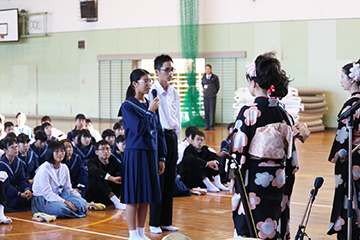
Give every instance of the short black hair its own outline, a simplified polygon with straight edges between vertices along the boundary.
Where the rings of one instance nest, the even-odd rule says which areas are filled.
[[[122,126],[123,128],[123,120],[121,119],[113,125],[113,129],[114,131],[121,128]]]
[[[75,120],[79,119],[82,120],[86,120],[86,118],[84,114],[80,113],[75,116]]]
[[[18,115],[24,114],[22,112],[18,112],[15,117],[16,119],[20,116]]]
[[[205,134],[201,131],[197,130],[199,131],[194,131],[191,136],[193,140],[194,139],[196,138],[194,137],[198,136],[196,135],[201,136],[205,138]]]
[[[115,132],[114,131],[110,129],[107,129],[103,131],[101,137],[102,135],[103,140],[104,139],[109,136],[114,136],[115,138]]]
[[[44,122],[51,122],[51,120],[50,116],[45,115],[45,117],[44,115],[41,119],[42,124]]]
[[[232,122],[227,125],[227,130],[230,130],[230,128],[234,128],[235,126],[235,122]]]
[[[116,143],[123,142],[125,141],[125,137],[123,135],[119,135],[115,140]]]
[[[65,152],[65,153],[64,157],[62,161],[64,161],[66,159],[66,150],[63,143],[58,141],[53,141],[49,143],[47,149],[45,156],[46,161],[50,162],[50,163],[54,164],[55,162],[53,155],[54,151],[58,149],[63,149]]]
[[[107,146],[111,147],[109,143],[108,142],[104,140],[101,140],[95,144],[95,149],[98,150],[100,149],[98,148],[102,145],[109,145]]]
[[[88,123],[92,123],[91,119],[86,119],[85,122]]]
[[[206,64],[205,67],[210,67],[212,70],[212,66],[210,64]]]
[[[185,135],[186,137],[190,137],[194,131],[199,131],[198,127],[194,126],[191,126],[187,127],[185,131]]]
[[[154,61],[154,69],[158,70],[162,67],[164,62],[168,62],[169,61],[173,62],[172,58],[168,55],[163,54],[158,56],[157,56]]]
[[[35,140],[41,140],[39,141],[43,142],[47,140],[47,136],[45,132],[43,130],[39,130],[35,132]]]
[[[41,124],[40,126],[38,126],[34,127],[33,131],[34,133],[34,135],[37,131],[42,130]]]
[[[16,138],[14,139],[18,138],[17,137],[15,133],[13,132],[11,132],[7,134],[6,137]]]
[[[16,143],[17,143],[17,141],[16,137],[14,137],[16,138],[7,136],[1,141],[2,145],[1,143],[2,147],[2,149],[4,149],[8,150],[8,147]]]
[[[52,124],[49,122],[45,122],[41,125],[41,129],[44,130],[45,130],[46,127],[51,126],[52,128]]]
[[[4,129],[5,129],[12,126],[14,127],[14,124],[10,121],[8,121],[4,123]]]
[[[17,137],[17,142],[20,143],[29,143],[30,141],[29,136],[24,133],[20,133]]]

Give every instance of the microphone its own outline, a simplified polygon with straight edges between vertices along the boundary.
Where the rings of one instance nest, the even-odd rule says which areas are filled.
[[[151,92],[153,96],[153,98],[154,100],[157,96],[157,90],[155,89],[154,88]],[[159,114],[158,109],[157,108],[156,113],[158,116]]]
[[[357,111],[356,110],[360,108],[360,100],[358,100],[351,108],[347,110],[342,114],[340,116],[337,120],[338,121],[340,121],[349,117],[350,116],[355,115],[353,114]]]
[[[314,185],[315,190],[314,188],[312,192],[313,197],[312,202],[314,202],[314,201],[319,189],[320,189],[323,184],[324,180],[325,179],[321,177],[317,177],[315,180]]]
[[[340,151],[339,149],[338,155],[335,159],[335,162],[339,161],[337,160],[343,161],[344,161],[344,160],[347,156],[347,151],[345,149],[341,149]]]
[[[153,96],[153,98],[156,98],[157,96],[157,90],[155,89],[154,88],[151,92]]]

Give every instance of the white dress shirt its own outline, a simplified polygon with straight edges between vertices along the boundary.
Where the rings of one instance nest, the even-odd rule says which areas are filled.
[[[179,143],[178,146],[178,156],[177,165],[179,165],[183,159],[184,152],[186,148],[186,147],[190,145],[189,141],[186,138],[185,140]]]
[[[167,83],[167,91],[160,85],[159,81],[155,81],[155,82],[152,86],[148,97],[150,101],[153,99],[152,90],[156,88],[157,95],[160,99],[159,113],[160,119],[161,124],[163,129],[171,130],[175,130],[177,136],[180,141],[181,134],[181,130],[180,107],[180,98],[178,92],[171,86]]]

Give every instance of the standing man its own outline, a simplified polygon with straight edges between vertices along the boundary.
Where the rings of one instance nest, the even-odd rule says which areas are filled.
[[[216,95],[220,88],[218,76],[212,73],[212,68],[210,64],[206,64],[205,69],[205,73],[203,77],[202,78],[203,94],[204,98],[205,120],[206,128],[203,130],[215,130],[214,126],[215,124],[215,119],[216,99]]]
[[[162,233],[162,231],[176,231],[179,229],[172,226],[173,196],[175,181],[175,172],[178,155],[178,140],[180,140],[181,132],[180,109],[180,98],[178,93],[169,83],[171,80],[175,71],[172,58],[167,55],[159,55],[154,61],[155,72],[158,78],[153,85],[149,94],[149,100],[153,99],[155,90],[156,90],[156,94],[160,99],[160,104],[158,113],[160,117],[160,122],[164,131],[167,148],[167,155],[165,163],[165,171],[160,177],[160,183],[162,191],[162,201],[159,203],[150,203],[150,220],[149,224],[151,233]]]

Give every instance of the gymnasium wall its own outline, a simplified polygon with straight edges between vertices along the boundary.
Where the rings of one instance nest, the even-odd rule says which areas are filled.
[[[24,38],[18,43],[0,43],[0,112],[7,115],[12,115],[19,111],[32,115],[42,115],[47,114],[51,116],[72,117],[80,111],[93,119],[99,117],[98,68],[97,56],[105,54],[144,54],[176,53],[181,51],[178,0],[148,1],[99,1],[99,21],[95,23],[80,22],[79,18],[78,1],[8,1],[0,0],[0,9],[15,7],[33,12],[50,11],[49,25],[50,35],[46,37]],[[247,18],[237,16],[235,7],[224,7],[219,1],[211,0],[207,1],[203,0],[200,4],[200,17],[199,52],[247,51],[247,58],[237,60],[238,86],[246,86],[245,73],[245,64],[261,53],[268,51],[276,51],[283,67],[294,80],[290,86],[302,86],[324,88],[329,108],[326,112],[325,123],[327,127],[336,127],[336,114],[348,96],[342,89],[340,83],[341,66],[346,63],[360,58],[360,13],[352,13],[354,9],[345,4],[327,8],[324,1],[311,1],[318,7],[314,9],[305,6],[298,1],[268,1],[274,4],[269,6],[262,1],[220,1],[239,6],[239,15],[244,12],[242,3],[246,2],[249,7]],[[86,40],[86,49],[80,51],[77,47],[78,40]],[[275,11],[282,6],[294,14]],[[330,1],[334,3],[340,2],[358,4],[353,1]],[[267,19],[259,13],[268,12]],[[301,13],[307,18],[312,20],[302,20]],[[297,5],[299,11],[290,10]],[[293,2],[292,6],[283,2]],[[329,19],[332,15],[339,19]],[[271,6],[274,11],[268,11]],[[309,16],[310,11],[313,17]]]

